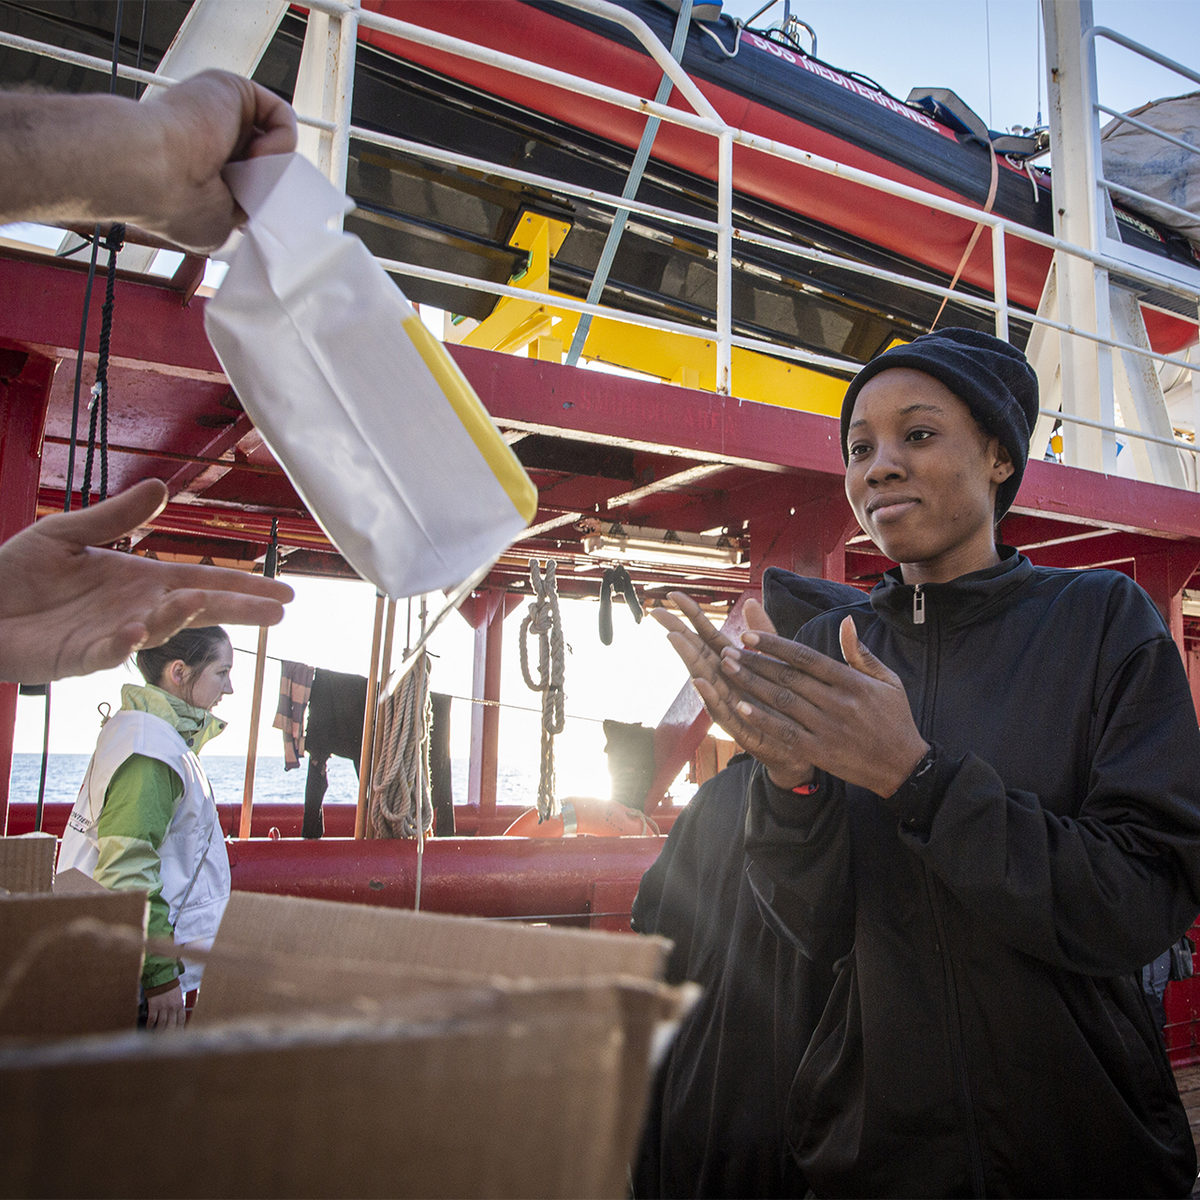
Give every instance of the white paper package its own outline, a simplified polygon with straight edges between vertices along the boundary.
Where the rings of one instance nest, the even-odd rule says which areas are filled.
[[[425,328],[414,309],[357,238],[329,228],[328,220],[343,211],[347,200],[300,155],[277,155],[229,165],[224,176],[249,219],[225,279],[204,312],[207,335],[242,404],[312,514],[352,567],[393,600],[455,585],[500,554],[524,529],[537,511],[537,492],[453,360]]]

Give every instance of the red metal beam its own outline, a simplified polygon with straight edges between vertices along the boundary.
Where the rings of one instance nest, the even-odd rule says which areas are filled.
[[[838,423],[831,418],[664,384],[580,370],[540,360],[518,358],[461,346],[447,346],[495,420],[501,424],[558,437],[611,444],[655,454],[673,454],[695,461],[722,461],[774,471],[781,467],[813,471],[842,478],[844,471],[838,447]]]
[[[1200,494],[1041,461],[1033,461],[1028,464],[1013,513],[1057,518],[1070,522],[1090,523],[1128,532],[1138,532],[1173,538],[1194,538],[1200,535]]]
[[[142,283],[119,279],[115,286],[115,303],[110,352],[113,357],[216,373],[221,369],[203,331],[204,300],[182,308],[179,293],[163,281]],[[6,254],[0,257],[0,339],[29,346],[77,348],[87,265],[57,260],[21,258]],[[95,352],[98,347],[100,324],[98,317],[104,289],[98,286],[93,293],[96,320],[89,320],[87,350]]]
[[[268,838],[274,829],[283,838],[301,838],[304,805],[302,801],[256,803],[253,808],[251,838]],[[455,805],[455,828],[461,836],[496,836],[530,808],[527,804],[496,804],[494,818],[482,820],[477,807],[464,804]],[[327,801],[324,807],[325,839],[353,838],[356,804]],[[9,809],[8,834],[16,836],[34,829],[36,801],[12,800]],[[71,801],[47,801],[44,807],[43,830],[55,836],[61,836],[73,805]],[[222,829],[227,837],[236,837],[239,829],[241,802],[220,802],[217,808]],[[655,815],[661,832],[667,833],[678,811],[668,810]]]
[[[51,357],[15,350],[0,350],[0,542],[6,541],[35,519],[41,459],[41,441],[56,363]],[[6,828],[18,690],[18,681],[0,682],[0,832]]]
[[[639,879],[656,859],[664,841],[661,837],[570,837],[559,839],[481,838],[427,839],[422,870],[422,908],[428,911],[487,917],[543,918],[547,917],[590,918],[593,886],[597,881]],[[415,840],[325,840],[319,841],[236,841],[229,844],[233,886],[237,890],[291,895],[410,909],[414,902],[417,857]]]

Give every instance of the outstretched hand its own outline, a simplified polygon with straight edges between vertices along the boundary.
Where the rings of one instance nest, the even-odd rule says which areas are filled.
[[[887,798],[906,780],[929,747],[915,726],[906,692],[898,676],[859,642],[853,619],[847,615],[838,630],[845,663],[838,662],[805,645],[767,633],[751,631],[743,635],[743,650],[727,645],[722,651],[722,669],[739,697],[735,707],[742,721],[766,738],[786,742],[823,771]]]
[[[663,608],[652,609],[652,614],[668,631],[668,639],[687,667],[697,691],[714,722],[741,746],[765,765],[771,778],[780,787],[791,788],[811,781],[814,765],[797,748],[794,737],[780,735],[782,727],[759,719],[749,721],[738,707],[744,696],[737,686],[736,676],[722,668],[722,654],[734,649],[733,644],[709,622],[698,605],[684,593],[672,592],[668,597],[684,613],[691,625],[691,629],[678,617]],[[751,631],[768,636],[775,635],[774,625],[760,604],[752,600],[746,603],[744,614]]]
[[[0,679],[37,684],[116,666],[138,649],[159,645],[185,625],[241,624],[266,625],[277,624],[294,592],[286,584],[230,569],[166,563],[97,547],[117,541],[160,512],[168,496],[163,483],[147,479],[117,496],[79,511],[45,517],[0,545]]]

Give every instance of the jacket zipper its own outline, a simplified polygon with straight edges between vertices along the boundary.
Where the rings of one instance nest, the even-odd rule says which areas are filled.
[[[935,926],[946,997],[948,1032],[952,1059],[964,1114],[972,1195],[978,1197],[986,1196],[984,1167],[963,1041],[957,984],[945,932],[945,915],[937,885],[928,867],[924,865],[923,870],[928,898]],[[926,633],[926,673],[920,725],[923,736],[931,735],[936,698],[940,643],[940,630],[932,627]],[[914,625],[926,624],[926,600],[922,584],[914,587],[913,610]]]

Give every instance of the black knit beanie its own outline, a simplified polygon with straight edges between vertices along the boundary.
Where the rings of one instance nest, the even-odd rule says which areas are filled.
[[[991,335],[964,328],[949,328],[918,337],[911,343],[894,347],[870,361],[850,383],[841,408],[841,447],[843,459],[848,465],[847,435],[856,397],[866,383],[885,370],[910,367],[938,379],[967,405],[979,425],[990,435],[996,435],[1013,460],[1014,472],[998,489],[996,505],[997,520],[1009,509],[1020,485],[1039,408],[1037,376],[1020,350]]]

